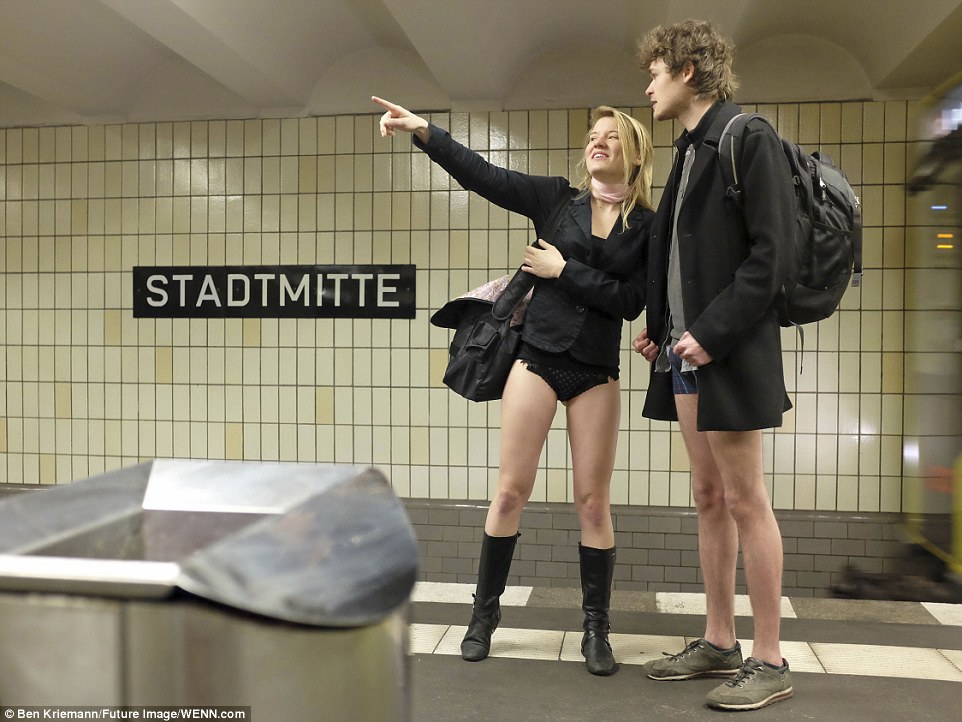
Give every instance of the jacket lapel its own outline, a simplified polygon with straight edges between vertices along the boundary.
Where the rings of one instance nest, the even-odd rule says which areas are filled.
[[[591,228],[591,211],[589,203],[590,201],[588,194],[584,196],[576,199],[572,203],[572,215],[576,221],[584,236],[584,241],[590,248]]]

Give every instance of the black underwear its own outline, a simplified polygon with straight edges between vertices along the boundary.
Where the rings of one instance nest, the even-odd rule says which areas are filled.
[[[606,371],[588,368],[582,369],[558,368],[523,360],[528,370],[544,379],[556,394],[560,402],[568,401],[596,386],[607,383],[611,378]]]

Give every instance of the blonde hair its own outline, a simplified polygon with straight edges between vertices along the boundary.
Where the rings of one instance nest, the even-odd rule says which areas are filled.
[[[651,188],[653,171],[652,162],[653,148],[650,134],[643,124],[633,117],[610,106],[598,106],[591,111],[589,129],[585,136],[584,147],[588,144],[593,128],[602,117],[614,117],[622,149],[625,181],[628,185],[628,192],[621,204],[621,215],[624,228],[629,228],[628,217],[637,204],[652,211]],[[586,160],[583,155],[577,167],[579,176],[576,187],[585,195],[590,192],[591,177],[587,169]]]
[[[652,62],[663,60],[673,78],[682,71],[687,63],[691,63],[695,70],[690,85],[697,97],[725,100],[731,100],[739,84],[732,69],[734,50],[733,42],[720,35],[707,21],[688,20],[674,24],[655,27],[638,42],[638,54],[642,70],[647,72]]]

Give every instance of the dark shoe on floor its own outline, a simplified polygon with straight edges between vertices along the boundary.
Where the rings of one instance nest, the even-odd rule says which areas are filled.
[[[617,673],[618,667],[609,642],[607,633],[589,631],[584,633],[581,650],[585,658],[588,671],[592,674],[600,676],[608,676]]]
[[[462,658],[467,661],[482,661],[489,655],[492,634],[496,630],[501,618],[501,612],[498,598],[494,598],[493,604],[479,605],[477,599],[466,634],[461,644],[461,650]]]
[[[697,639],[686,646],[681,652],[674,654],[665,653],[665,658],[647,663],[644,668],[648,677],[655,680],[668,681],[686,680],[703,677],[724,677],[738,674],[743,663],[740,644],[736,642],[735,646],[732,650],[722,651],[718,650],[703,639]]]
[[[776,668],[750,656],[745,662],[735,677],[716,688],[706,696],[706,703],[711,707],[726,710],[755,710],[789,698],[793,696],[792,678],[787,662],[783,659],[783,667]]]

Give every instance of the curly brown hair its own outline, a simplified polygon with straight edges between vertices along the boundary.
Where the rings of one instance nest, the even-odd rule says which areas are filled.
[[[647,72],[652,62],[662,60],[673,77],[683,70],[686,63],[691,62],[695,70],[690,84],[697,97],[730,100],[739,84],[732,70],[734,47],[732,42],[718,33],[707,21],[687,20],[674,24],[655,27],[638,42],[638,54],[642,70]]]

